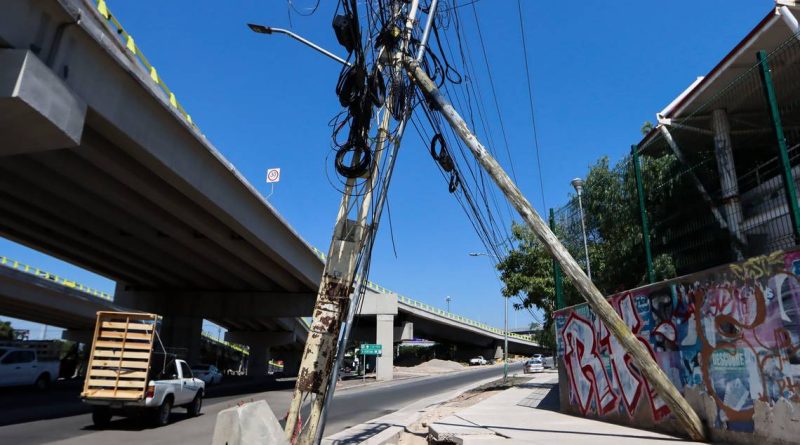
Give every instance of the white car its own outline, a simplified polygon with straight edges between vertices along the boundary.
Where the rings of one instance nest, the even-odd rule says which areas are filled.
[[[540,372],[544,371],[544,366],[541,358],[532,358],[525,362],[523,367],[523,371],[525,374],[529,373]]]
[[[37,353],[34,349],[20,348],[0,348],[0,386],[34,385],[39,389],[46,389],[50,383],[58,378],[60,364],[57,360],[49,361],[42,361],[38,359]]]
[[[207,364],[201,364],[193,366],[191,369],[194,376],[195,377],[204,381],[206,385],[215,385],[221,383],[223,375],[216,366]]]
[[[129,416],[138,414],[144,410],[149,411],[156,426],[162,426],[169,423],[171,410],[175,406],[181,406],[185,407],[190,417],[197,416],[201,411],[205,385],[204,381],[194,377],[188,364],[184,360],[174,359],[169,361],[163,367],[158,369],[156,378],[149,381],[144,398],[127,400],[100,396],[86,396],[82,397],[83,402],[92,405],[92,419],[95,426],[104,427],[109,423],[113,415]]]
[[[481,365],[485,365],[488,363],[486,359],[482,356],[477,356],[477,357],[470,359],[469,363],[471,366],[475,365],[479,366]]]

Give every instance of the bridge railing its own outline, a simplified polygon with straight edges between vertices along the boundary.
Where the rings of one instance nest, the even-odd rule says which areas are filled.
[[[421,309],[427,312],[468,325],[487,331],[500,335],[504,335],[504,330],[496,327],[455,314],[446,311],[441,309],[401,295],[397,295],[398,301],[410,306]],[[522,335],[509,332],[507,337],[530,342],[534,341],[533,336]]]
[[[113,301],[113,295],[81,284],[54,274],[0,255],[0,265],[48,280],[66,287],[77,290],[108,301]]]
[[[159,76],[155,67],[151,64],[142,51],[136,44],[133,37],[124,28],[121,24],[111,12],[108,7],[105,0],[96,0],[96,7],[97,11],[107,22],[117,36],[118,39],[130,53],[145,69],[149,75],[151,80],[165,93],[172,107],[176,109],[186,120],[190,125],[195,126],[191,117],[181,104],[177,100],[175,95]]]
[[[384,293],[396,295],[399,301],[403,303],[436,315],[500,335],[503,335],[504,330],[455,314],[446,311],[419,301],[403,296],[374,282],[368,280],[367,283],[370,288]],[[533,336],[523,335],[508,332],[508,337],[530,342],[534,341]],[[313,252],[324,261],[326,257],[324,253],[318,249],[312,246]]]
[[[433,314],[446,318],[497,334],[503,335],[503,330],[487,324],[454,314],[422,302],[404,296],[371,281],[367,281],[367,286],[377,291],[398,296],[397,300],[403,303]],[[516,334],[509,332],[508,337],[524,341],[533,341],[533,336]],[[311,249],[325,262],[325,253],[315,247],[311,246]]]

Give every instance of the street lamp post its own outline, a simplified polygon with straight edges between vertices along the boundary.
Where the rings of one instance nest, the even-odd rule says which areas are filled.
[[[504,303],[504,330],[503,328],[504,337],[503,360],[504,364],[503,375],[504,382],[508,381],[507,380],[508,374],[508,298],[503,297]],[[491,254],[483,252],[472,252],[468,255],[474,257],[481,256],[485,256],[499,260],[498,258]]]
[[[450,313],[450,306],[451,298],[450,296],[446,296],[445,301],[446,299],[447,308],[447,312]]]
[[[588,243],[587,239],[584,215],[582,204],[582,190],[584,182],[581,178],[575,178],[570,182],[575,189],[578,197],[583,238],[587,275],[591,281],[592,277],[590,263],[588,249]]]

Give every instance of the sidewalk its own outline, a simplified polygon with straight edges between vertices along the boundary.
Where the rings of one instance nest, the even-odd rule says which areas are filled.
[[[509,389],[429,425],[429,437],[437,441],[468,445],[515,445],[520,444],[543,445],[561,444],[580,445],[597,445],[610,444],[617,445],[638,444],[659,445],[683,443],[697,443],[666,435],[559,413],[557,375],[545,374],[538,376],[528,383]]]

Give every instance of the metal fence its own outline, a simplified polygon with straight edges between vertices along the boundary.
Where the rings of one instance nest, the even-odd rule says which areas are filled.
[[[795,246],[800,236],[800,214],[796,192],[800,171],[800,40],[788,31],[771,52],[760,51],[747,66],[722,67],[723,73],[714,77],[668,111],[673,116],[661,116],[643,140],[632,148],[631,154],[613,166],[599,162],[590,171],[581,197],[586,225],[586,237],[594,280],[606,293],[623,289]],[[556,233],[578,262],[585,264],[584,239],[577,196],[572,196],[568,204],[554,212]]]

